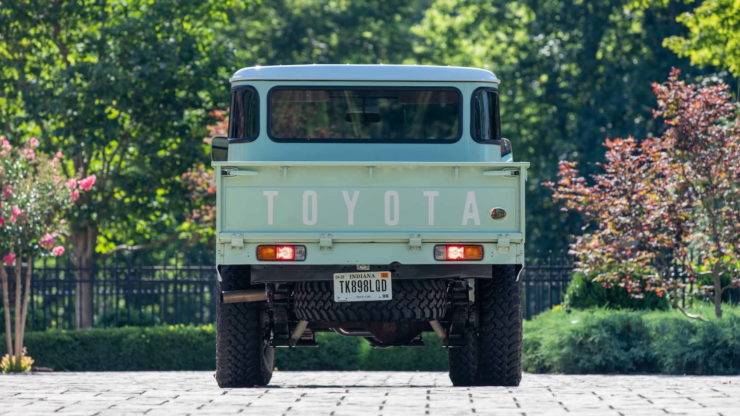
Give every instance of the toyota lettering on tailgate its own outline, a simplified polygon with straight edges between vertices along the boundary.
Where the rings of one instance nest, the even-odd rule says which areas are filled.
[[[319,204],[319,194],[313,190],[307,190],[302,193],[302,225],[312,226],[318,224]],[[389,190],[384,193],[383,201],[385,226],[395,226],[400,223],[401,201],[398,191]],[[465,200],[461,202],[462,213],[460,223],[462,225],[480,225],[481,221],[477,202],[476,191],[467,191]],[[341,191],[346,210],[346,222],[349,227],[355,224],[355,211],[361,198],[361,191],[346,191]],[[275,214],[275,206],[279,202],[280,192],[276,190],[266,190],[261,193],[265,199],[267,211],[266,223],[273,226],[277,220]],[[431,226],[435,225],[435,205],[437,198],[441,196],[439,191],[428,190],[419,192],[418,198],[426,199],[427,210],[426,214],[427,224]]]

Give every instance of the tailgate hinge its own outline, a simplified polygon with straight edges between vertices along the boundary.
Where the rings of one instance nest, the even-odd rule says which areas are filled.
[[[319,240],[319,245],[320,249],[331,249],[333,245],[333,241],[332,234],[321,234]]]
[[[498,250],[505,251],[509,251],[510,245],[511,242],[509,238],[499,238],[496,243],[496,249]]]
[[[231,247],[235,249],[242,249],[244,246],[244,236],[241,234],[233,234],[229,238],[221,239],[222,242],[227,243],[225,242],[230,242]]]
[[[420,234],[411,234],[409,238],[409,240],[408,244],[410,249],[415,250],[420,250],[422,247],[422,239]]]

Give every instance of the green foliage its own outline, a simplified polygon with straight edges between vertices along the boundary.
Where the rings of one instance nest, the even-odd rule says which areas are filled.
[[[410,27],[417,23],[432,0],[388,1],[367,0],[339,1],[273,0],[252,3],[243,13],[234,13],[221,34],[225,42],[234,44],[239,65],[256,65],[331,63],[375,64],[380,63],[398,64],[412,57],[412,44],[415,38],[410,32]]]
[[[139,326],[146,327],[157,325],[161,323],[158,317],[144,310],[141,310],[133,307],[129,307],[124,309],[112,309],[106,310],[96,323],[96,327],[101,327],[105,328],[114,327]]]
[[[740,2],[733,0],[704,0],[697,8],[678,17],[678,21],[686,25],[689,31],[688,36],[673,36],[665,39],[665,45],[680,56],[689,57],[692,63],[696,65],[709,65],[720,68],[727,68],[735,77],[740,77]]]
[[[523,364],[524,370],[534,372],[555,372],[573,374],[598,373],[636,373],[705,374],[740,374],[740,308],[730,308],[724,319],[712,319],[708,322],[687,319],[674,311],[645,313],[596,309],[568,312],[561,309],[543,313],[531,321],[525,322]]]
[[[49,367],[56,371],[85,371],[204,370],[215,369],[215,335],[213,326],[159,326],[152,327],[94,328],[89,330],[32,332],[27,334],[26,341],[30,355],[34,357],[38,366]],[[346,337],[331,333],[318,333],[317,338],[320,348],[280,348],[276,350],[276,369],[286,371],[323,370],[427,370],[446,371],[446,350],[439,347],[439,342],[433,334],[425,335],[426,348],[409,348],[371,349],[365,340],[355,337]]]
[[[603,157],[600,139],[606,137],[644,136],[660,127],[651,119],[649,110],[655,102],[648,87],[654,81],[663,79],[672,67],[688,68],[688,61],[678,58],[661,44],[665,37],[684,34],[685,28],[674,19],[689,7],[680,3],[664,8],[636,9],[628,7],[634,0],[588,1],[541,0],[526,2],[513,2],[501,0],[436,0],[425,13],[423,21],[413,29],[420,39],[414,52],[420,63],[473,66],[492,69],[501,79],[502,133],[513,141],[515,159],[531,162],[527,193],[527,250],[564,249],[567,235],[580,232],[577,215],[559,212],[540,183],[555,176],[558,159],[581,160],[588,170]]]
[[[99,186],[89,195],[82,198],[79,211],[71,218],[72,232],[87,231],[87,241],[72,238],[76,254],[91,257],[97,240],[99,251],[107,251],[117,245],[151,241],[173,229],[185,209],[178,175],[196,160],[206,158],[202,142],[209,119],[208,109],[226,106],[227,86],[224,81],[233,67],[233,53],[215,37],[216,28],[227,20],[227,12],[242,9],[236,1],[168,0],[160,1],[132,0],[65,2],[42,2],[23,0],[4,4],[0,11],[0,65],[3,69],[0,86],[0,130],[37,134],[44,150],[60,150],[75,155],[72,163],[64,164],[65,176],[97,174]]]
[[[275,365],[278,370],[290,371],[341,370],[346,371],[362,369],[361,344],[366,342],[360,338],[350,337],[344,337],[340,335],[331,333],[317,333],[317,340],[320,346],[319,348],[301,348],[289,349],[281,348],[276,350],[276,361]]]
[[[633,297],[624,287],[614,286],[608,287],[604,282],[594,282],[593,278],[580,272],[575,272],[573,277],[566,290],[564,301],[564,306],[568,308],[585,309],[589,308],[602,307],[612,309],[619,309],[648,310],[659,309],[664,310],[669,308],[670,304],[667,298],[658,296],[654,291],[646,292],[642,291],[641,297]]]
[[[673,311],[644,313],[598,309],[568,312],[561,309],[544,313],[533,320],[525,322],[523,364],[525,371],[573,373],[613,373],[656,372],[678,374],[740,374],[740,306],[727,309],[725,318],[704,322],[689,320]],[[58,371],[191,370],[211,370],[215,368],[215,336],[213,327],[160,326],[147,328],[135,327],[62,331],[32,332],[27,335],[28,352],[35,358],[37,366],[48,367]],[[440,347],[434,334],[426,334],[424,339],[426,346],[422,348],[395,347],[388,349],[372,349],[363,339],[327,333],[318,333],[319,348],[277,349],[276,368],[283,371],[326,370],[445,371],[447,367],[446,350]],[[711,305],[702,305],[691,312],[711,314]]]
[[[215,346],[213,326],[192,327],[178,326],[168,327],[131,327],[112,329],[93,329],[74,331],[63,331],[31,332],[26,335],[26,344],[30,355],[34,357],[38,366],[47,367],[57,371],[101,371],[146,370],[209,370],[214,368]]]
[[[408,371],[447,371],[447,350],[442,348],[439,339],[435,334],[428,333],[423,336],[425,347],[393,347],[385,349],[376,349],[372,348],[366,343],[362,344],[364,356],[363,370]]]
[[[16,358],[6,353],[0,360],[0,373],[14,373],[31,372],[34,361],[32,358],[26,355],[23,355]]]

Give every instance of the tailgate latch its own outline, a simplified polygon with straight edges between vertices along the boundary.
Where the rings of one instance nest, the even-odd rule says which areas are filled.
[[[332,234],[321,234],[319,240],[319,245],[320,249],[331,249],[333,245],[333,241]]]
[[[496,243],[496,249],[502,251],[509,251],[510,245],[510,239],[508,238],[499,238]]]
[[[231,238],[230,242],[233,249],[240,249],[244,248],[244,240],[243,235],[239,234],[234,234]]]

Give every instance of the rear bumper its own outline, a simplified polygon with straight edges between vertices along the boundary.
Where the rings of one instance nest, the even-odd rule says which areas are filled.
[[[306,281],[332,281],[334,273],[345,273],[358,271],[357,265],[251,265],[251,280],[252,284],[263,283],[293,282]],[[392,264],[390,265],[369,265],[369,271],[391,271],[393,279],[431,279],[454,278],[490,278],[492,274],[492,264],[480,264],[472,265],[468,264],[412,265]]]

